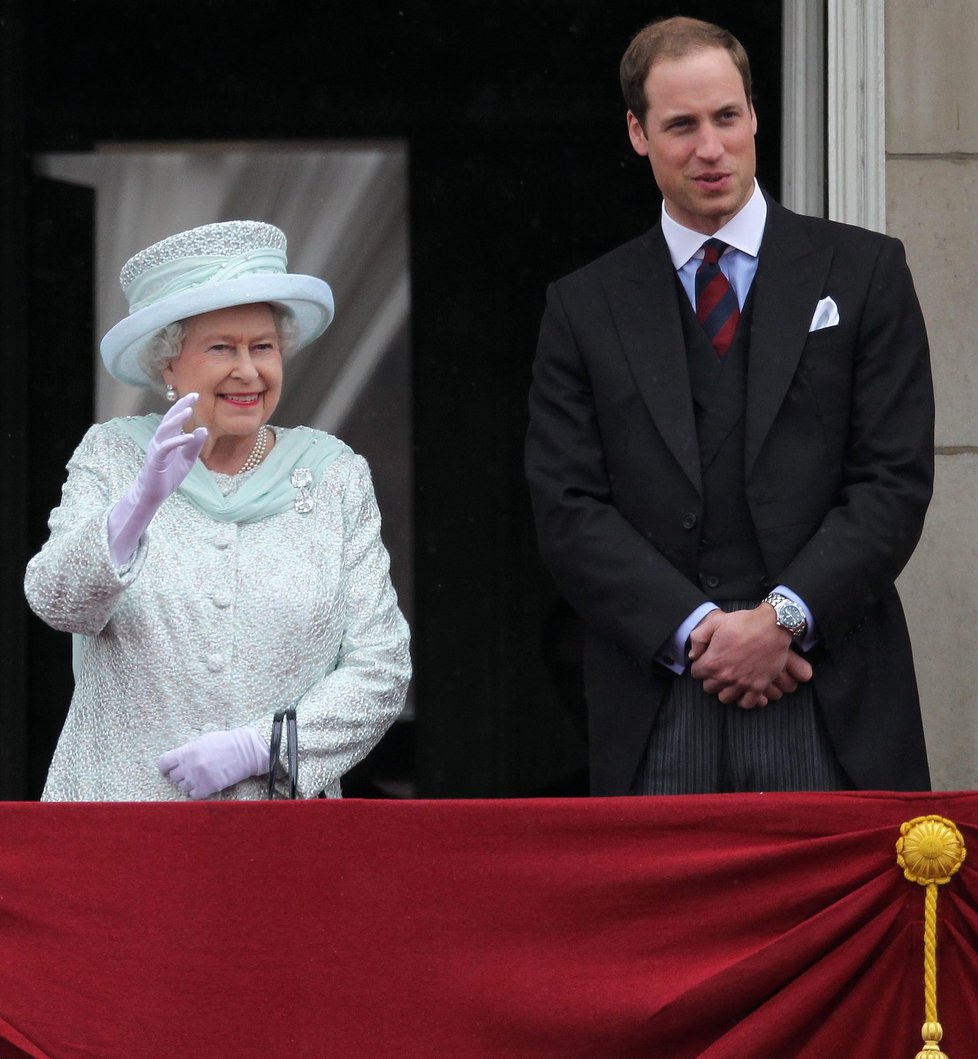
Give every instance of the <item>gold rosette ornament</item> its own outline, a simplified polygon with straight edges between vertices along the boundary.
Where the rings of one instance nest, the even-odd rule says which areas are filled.
[[[897,861],[907,880],[925,887],[924,964],[925,1022],[922,1028],[923,1047],[917,1054],[916,1059],[949,1059],[940,1047],[943,1032],[937,1013],[937,908],[938,886],[947,884],[960,869],[967,852],[961,834],[953,822],[937,815],[914,818],[900,826],[901,837],[896,842]]]

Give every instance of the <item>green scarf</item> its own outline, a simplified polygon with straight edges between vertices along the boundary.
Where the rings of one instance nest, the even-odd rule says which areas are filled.
[[[308,469],[313,477],[308,489],[313,489],[328,466],[342,453],[350,451],[343,441],[324,432],[306,427],[299,427],[276,432],[276,442],[271,452],[232,496],[224,497],[212,476],[199,458],[178,490],[199,509],[217,521],[240,523],[254,522],[293,509],[300,490],[290,482],[292,472],[299,468]],[[162,417],[158,413],[137,417],[127,417],[114,420],[113,426],[137,443],[145,453]]]

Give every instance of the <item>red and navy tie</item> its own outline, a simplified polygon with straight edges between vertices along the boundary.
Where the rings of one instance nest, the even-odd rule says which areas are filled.
[[[728,351],[736,330],[740,314],[736,294],[719,266],[719,258],[727,248],[727,244],[717,239],[709,239],[703,244],[704,256],[695,276],[696,316],[703,326],[718,356],[722,358]]]

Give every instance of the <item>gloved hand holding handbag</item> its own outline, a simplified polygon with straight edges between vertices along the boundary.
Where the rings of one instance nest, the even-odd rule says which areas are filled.
[[[157,762],[158,770],[194,799],[202,799],[252,776],[265,775],[269,770],[270,763],[269,746],[263,742],[257,730],[249,725],[231,729],[208,732],[162,755]]]

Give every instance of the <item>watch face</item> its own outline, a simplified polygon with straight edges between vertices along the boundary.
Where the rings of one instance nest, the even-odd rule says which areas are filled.
[[[798,629],[806,622],[803,613],[797,605],[789,602],[784,604],[779,608],[778,615],[780,622],[792,630]]]

